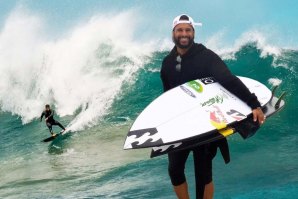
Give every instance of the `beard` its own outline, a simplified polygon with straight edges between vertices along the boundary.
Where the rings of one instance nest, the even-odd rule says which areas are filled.
[[[177,47],[183,49],[187,49],[191,47],[194,42],[194,38],[192,37],[187,36],[183,37],[173,37],[173,41]],[[188,39],[188,43],[186,44],[182,44],[181,39],[185,39],[186,38]]]

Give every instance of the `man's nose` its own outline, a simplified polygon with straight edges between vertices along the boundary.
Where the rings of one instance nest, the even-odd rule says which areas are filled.
[[[182,30],[182,35],[187,35],[188,33],[188,31],[186,30]]]

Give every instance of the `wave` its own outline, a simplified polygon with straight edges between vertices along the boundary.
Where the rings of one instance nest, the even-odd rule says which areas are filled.
[[[137,27],[133,11],[129,11],[112,15],[106,14],[94,16],[84,23],[78,25],[66,33],[61,33],[62,37],[55,39],[49,39],[50,36],[46,34],[46,28],[41,18],[18,9],[8,16],[0,33],[0,44],[1,48],[0,61],[0,109],[20,116],[24,124],[29,122],[38,117],[44,105],[48,103],[54,106],[59,116],[76,115],[69,126],[69,130],[79,130],[87,126],[94,125],[101,116],[107,111],[115,97],[121,93],[122,85],[132,79],[135,73],[148,59],[152,51],[151,44],[138,42],[133,39],[133,34]]]
[[[212,36],[206,41],[206,45],[210,47],[209,48],[213,49],[225,59],[235,59],[235,53],[241,50],[241,48],[248,44],[253,43],[254,43],[257,48],[257,49],[261,50],[261,57],[265,57],[269,55],[280,56],[281,54],[281,48],[270,44],[268,42],[268,34],[266,37],[265,34],[258,30],[251,30],[241,34],[239,38],[235,40],[235,42],[230,46],[222,46],[223,42],[224,32],[220,32]]]
[[[34,15],[21,9],[17,9],[8,16],[0,33],[0,63],[0,110],[9,112],[21,117],[23,124],[28,123],[38,117],[44,105],[48,103],[53,105],[60,117],[70,115],[71,121],[67,128],[74,131],[82,130],[97,124],[99,120],[108,114],[109,117],[127,118],[127,112],[138,112],[144,107],[136,104],[140,101],[147,103],[162,92],[158,74],[164,56],[169,52],[174,44],[168,39],[137,41],[135,34],[138,28],[137,12],[133,11],[128,11],[116,14],[105,13],[94,16],[70,29],[61,31],[61,36],[53,38],[47,33],[48,27],[40,16]],[[270,58],[271,66],[290,69],[295,77],[298,63],[297,56],[297,51],[282,48],[269,43],[267,35],[257,30],[252,30],[244,33],[231,44],[224,43],[224,31],[214,35],[202,43],[209,48],[219,54],[224,60],[232,65],[242,65],[239,54],[244,54],[249,61]],[[282,80],[272,71],[266,81],[273,85],[280,84]],[[257,55],[247,56],[250,47]],[[253,68],[249,70],[263,70],[259,68]],[[238,69],[242,71],[238,74],[245,74],[242,69]],[[121,100],[124,98],[131,98],[131,100]],[[144,91],[149,89],[150,93]],[[113,106],[113,111],[109,109]],[[119,113],[112,116],[115,112]]]

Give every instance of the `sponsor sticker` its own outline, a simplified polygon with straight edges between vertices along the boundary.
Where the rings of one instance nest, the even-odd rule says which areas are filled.
[[[210,121],[213,126],[217,129],[219,130],[227,127],[227,124],[228,122],[223,113],[218,106],[213,106],[213,110],[210,111]]]
[[[182,85],[180,87],[185,93],[194,98],[196,98],[196,96],[188,89]]]
[[[213,97],[202,103],[201,104],[202,107],[206,106],[210,106],[216,103],[223,103],[223,97],[219,95],[217,95]]]
[[[206,85],[211,84],[217,82],[215,79],[216,78],[210,77],[205,77],[207,78],[203,78],[199,80]]]
[[[233,109],[231,109],[231,110],[227,112],[227,114],[235,119],[235,120],[240,121],[246,118],[246,115],[245,115],[238,111]]]
[[[187,85],[192,88],[199,93],[203,92],[203,86],[198,82],[194,80],[193,81],[187,82]]]

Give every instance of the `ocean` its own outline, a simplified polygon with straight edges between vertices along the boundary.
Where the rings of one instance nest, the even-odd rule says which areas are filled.
[[[167,199],[175,198],[167,171],[167,155],[150,159],[150,149],[129,150],[123,151],[123,145],[128,130],[139,113],[154,99],[162,93],[162,86],[159,72],[162,60],[169,52],[173,46],[170,31],[172,18],[183,12],[195,13],[195,1],[190,1],[189,6],[177,1],[172,10],[164,10],[167,4],[156,1],[147,2],[139,1],[125,1],[113,6],[117,1],[66,1],[3,1],[0,10],[0,194],[0,198],[103,198],[128,199],[132,198]],[[231,163],[225,165],[220,155],[214,159],[213,174],[216,199],[235,199],[268,198],[272,199],[297,198],[298,190],[298,119],[297,112],[298,88],[298,43],[290,29],[283,30],[286,25],[277,19],[278,25],[273,26],[264,18],[252,25],[245,19],[243,26],[235,26],[235,32],[230,26],[240,23],[229,14],[228,18],[234,19],[224,28],[220,22],[209,26],[203,21],[203,27],[196,32],[196,41],[203,44],[220,55],[233,73],[240,76],[245,76],[258,80],[270,88],[279,84],[277,96],[283,91],[287,91],[285,108],[273,117],[269,118],[256,135],[244,141],[238,134],[228,137],[231,153]],[[50,143],[40,142],[50,135],[44,122],[38,120],[46,103],[52,104],[56,112],[55,118],[68,128],[70,132]],[[186,172],[191,198],[195,198],[193,158],[191,156],[186,165]],[[256,15],[261,16],[261,7],[267,15],[276,9],[257,4]],[[200,7],[202,18],[208,22],[213,21],[215,17]],[[199,2],[200,6],[213,7],[223,12],[225,9]],[[291,25],[295,25],[290,8],[288,21]],[[235,4],[238,9],[248,4],[245,0],[243,4]],[[264,28],[258,28],[258,24],[270,24]],[[285,30],[288,34],[276,39]],[[240,19],[244,19],[248,14],[244,12]],[[154,9],[156,13],[150,13],[147,9]],[[59,127],[54,127],[55,132],[60,131]],[[292,32],[297,33],[294,26]]]

